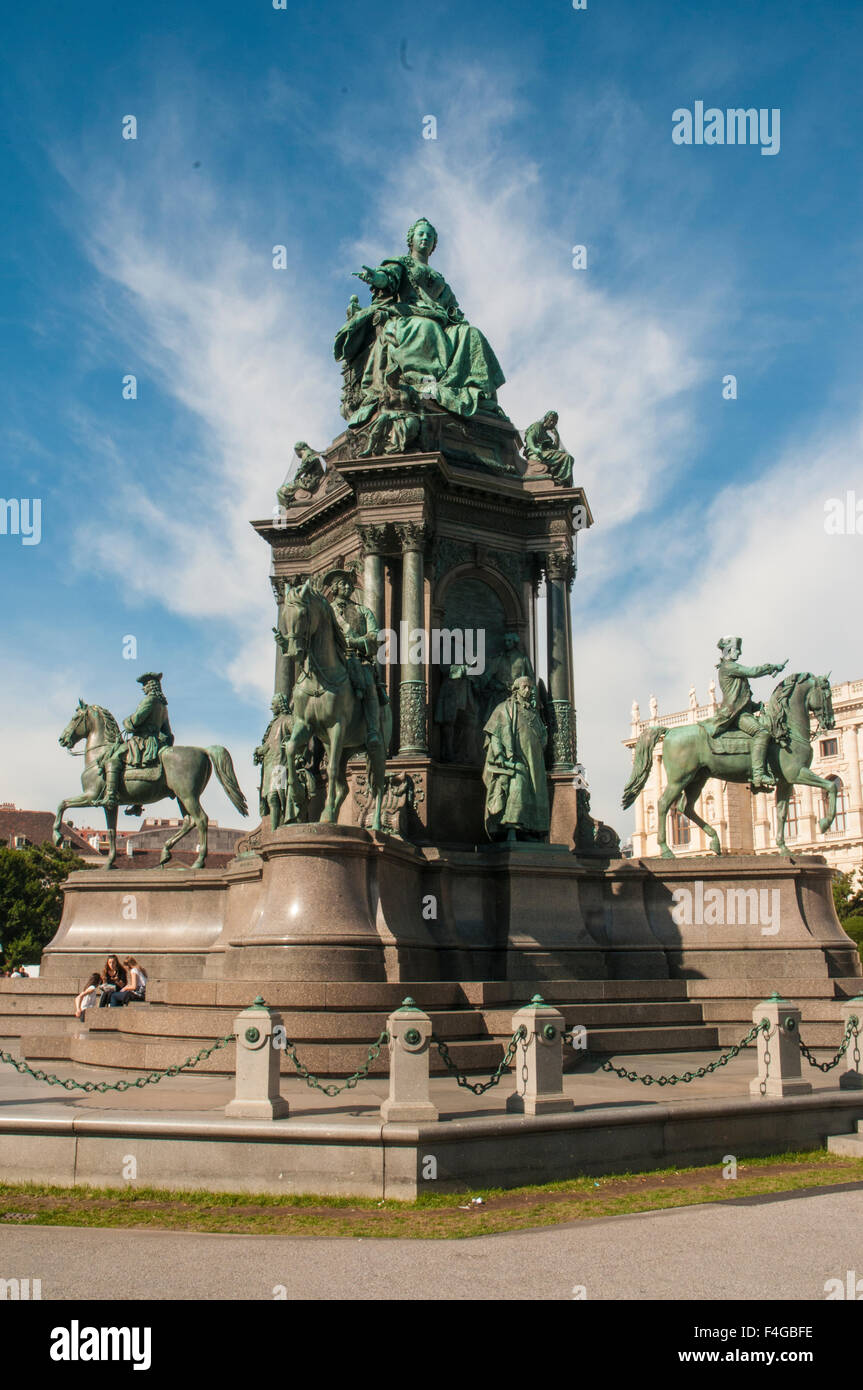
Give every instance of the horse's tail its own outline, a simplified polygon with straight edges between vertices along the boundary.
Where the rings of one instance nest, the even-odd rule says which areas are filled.
[[[622,802],[623,809],[628,809],[635,801],[647,782],[652,764],[653,751],[655,746],[668,731],[665,727],[657,726],[642,732],[635,746],[632,772],[624,790]]]
[[[207,752],[210,757],[218,779],[233,805],[244,817],[248,815],[248,808],[246,800],[236,778],[235,772],[231,757],[227,749],[221,746],[207,747]]]

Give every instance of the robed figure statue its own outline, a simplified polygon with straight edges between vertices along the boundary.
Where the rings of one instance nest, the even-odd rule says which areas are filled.
[[[460,416],[469,417],[481,412],[503,416],[495,395],[505,379],[494,352],[482,333],[466,321],[454,294],[443,276],[429,265],[429,258],[437,243],[437,232],[423,217],[412,224],[407,234],[408,254],[385,259],[377,268],[363,267],[356,275],[372,288],[372,304],[357,311],[355,305],[335,338],[334,355],[343,365],[345,384],[342,412],[352,427],[365,424],[391,393],[395,384]]]
[[[514,680],[510,697],[496,706],[485,726],[486,753],[483,780],[486,787],[486,830],[492,840],[503,837],[511,841],[519,838],[544,839],[549,831],[550,815],[544,755],[548,731],[536,709],[536,689],[530,677],[521,676]]]

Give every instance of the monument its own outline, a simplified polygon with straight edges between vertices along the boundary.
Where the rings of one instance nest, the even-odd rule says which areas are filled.
[[[833,978],[860,976],[856,950],[838,927],[824,861],[700,860],[697,866],[621,859],[617,834],[591,817],[589,786],[577,752],[571,606],[576,532],[594,521],[550,409],[521,435],[498,401],[504,373],[483,331],[467,321],[447,280],[429,263],[439,236],[422,217],[407,230],[407,251],[355,272],[370,293],[366,305],[353,293],[333,347],[341,369],[343,430],[320,451],[303,440],[295,446],[300,467],[278,490],[272,514],[252,523],[269,555],[273,595],[274,681],[270,721],[258,746],[260,823],[245,836],[225,870],[73,873],[66,886],[63,921],[43,960],[46,974],[81,972],[108,946],[144,956],[168,1003],[186,998],[179,982],[200,982],[195,1000],[252,985],[328,1015],[309,1025],[320,1039],[338,1010],[391,1004],[390,986],[424,999],[435,982],[500,982],[497,998],[523,999],[528,981],[549,981],[548,998],[578,998],[577,982],[618,983],[616,998],[651,999],[650,982],[807,977],[831,999]],[[810,713],[829,727],[829,683],[803,672],[784,678],[762,715],[752,709],[748,680],[776,667],[740,667],[738,639],[724,639],[719,671],[729,717],[712,729],[648,729],[641,738],[626,796],[631,800],[661,738],[668,770],[679,769],[667,807],[683,796],[689,815],[708,775],[777,782],[777,795],[805,775]],[[173,794],[198,828],[194,798],[178,772],[192,752],[209,761],[232,796],[230,759],[224,750],[180,750],[170,744],[165,708],[154,699],[139,768],[106,711],[82,706],[60,741],[88,736],[85,776],[91,803],[121,793],[135,803]],[[750,922],[715,929],[673,914],[675,897],[695,876],[727,894],[770,886],[784,912],[781,941]],[[135,921],[126,920],[119,905],[130,892],[138,905]]]

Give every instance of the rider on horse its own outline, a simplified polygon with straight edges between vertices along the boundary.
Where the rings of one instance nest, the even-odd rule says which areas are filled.
[[[725,636],[716,644],[722,655],[717,667],[723,702],[714,723],[713,736],[739,729],[752,737],[752,785],[754,790],[769,790],[776,786],[774,777],[766,767],[766,758],[771,739],[777,732],[762,711],[762,705],[753,699],[749,679],[773,674],[778,676],[787,664],[787,660],[780,664],[766,663],[750,668],[737,663],[742,647],[741,637]]]
[[[105,775],[106,783],[103,796],[93,804],[112,808],[118,806],[118,792],[124,766],[136,768],[158,765],[161,750],[175,743],[167,712],[167,701],[161,689],[162,673],[149,672],[136,678],[144,688],[144,695],[136,710],[122,722],[131,736],[127,740],[118,740],[108,746],[99,759],[99,765]]]
[[[347,665],[352,686],[362,703],[367,735],[366,747],[380,743],[380,705],[376,664],[376,656],[379,645],[378,626],[374,615],[368,608],[351,601],[356,585],[355,576],[347,570],[335,569],[324,577],[324,587],[331,591],[330,604],[347,646]]]

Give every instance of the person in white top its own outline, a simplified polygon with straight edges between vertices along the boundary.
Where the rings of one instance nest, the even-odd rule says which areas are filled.
[[[75,999],[75,1016],[79,1021],[84,1019],[84,1012],[87,1008],[97,1005],[99,1001],[99,988],[101,981],[101,975],[95,971],[89,978],[85,986]]]

